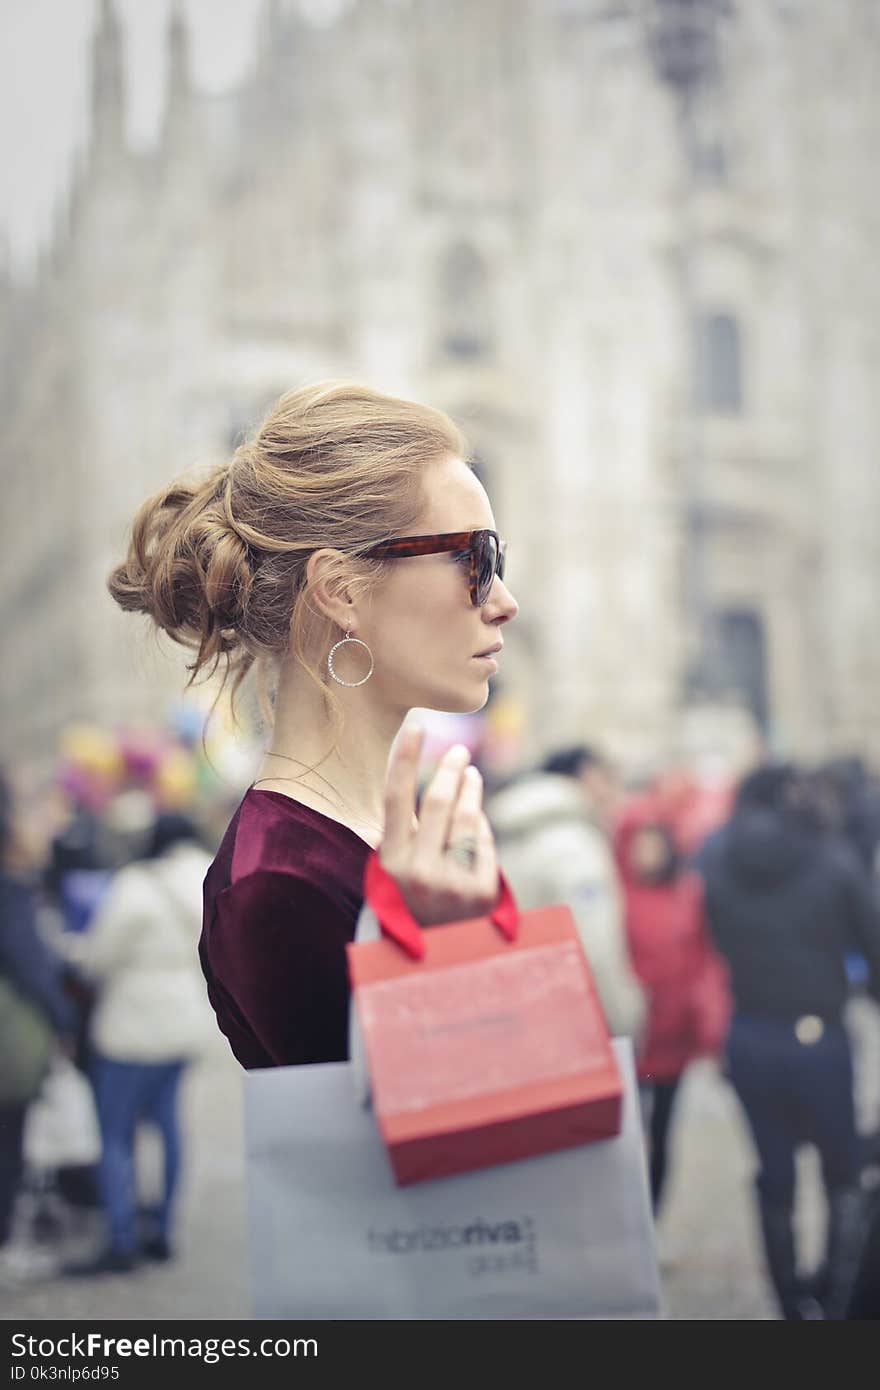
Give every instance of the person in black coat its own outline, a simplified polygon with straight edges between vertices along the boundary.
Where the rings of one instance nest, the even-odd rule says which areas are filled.
[[[0,774],[0,972],[15,992],[36,1007],[45,1017],[61,1043],[71,1046],[76,1024],[75,1010],[63,987],[61,963],[39,933],[36,916],[37,895],[33,884],[8,866],[13,839],[13,819],[11,797],[5,780]],[[4,1078],[10,1082],[6,1098],[0,1098],[0,1252],[9,1240],[15,1201],[23,1170],[23,1130],[29,1100],[17,1095],[13,1077]],[[0,1058],[0,1066],[8,1065],[8,1059]]]
[[[808,779],[789,764],[757,769],[741,786],[730,822],[703,847],[697,864],[705,880],[707,917],[712,934],[729,967],[735,1009],[727,1044],[727,1071],[747,1115],[759,1158],[758,1192],[762,1228],[770,1273],[785,1318],[843,1318],[856,1275],[865,1217],[854,1106],[852,1057],[842,1015],[849,991],[847,953],[856,949],[867,963],[869,992],[880,999],[880,919],[866,872],[844,840],[824,834]],[[829,1215],[825,1265],[811,1286],[798,1277],[792,1218],[795,1195],[795,1152],[804,1142],[814,1143],[820,1154]]]

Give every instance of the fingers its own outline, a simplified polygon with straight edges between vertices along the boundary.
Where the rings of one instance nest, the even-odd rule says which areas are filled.
[[[464,838],[471,838],[476,846],[476,856],[472,868],[463,868],[471,885],[492,888],[497,882],[497,866],[494,839],[489,822],[482,808],[483,782],[479,770],[471,764],[464,770],[461,791],[451,819],[448,841],[451,845]]]
[[[458,798],[453,806],[448,828],[447,844],[453,844],[462,839],[469,838],[478,839],[482,804],[482,781],[478,768],[469,764],[463,771]]]
[[[485,884],[489,892],[491,905],[497,902],[499,878],[496,848],[493,833],[487,816],[481,811],[478,825],[477,840],[477,852],[474,873],[481,885]]]
[[[423,925],[469,918],[490,911],[498,896],[498,871],[493,832],[482,807],[483,785],[479,770],[469,764],[469,751],[461,744],[446,750],[419,802],[419,818],[414,815],[418,789],[418,767],[425,731],[411,726],[400,733],[389,758],[385,802],[386,823],[379,859],[396,880],[413,916]],[[471,866],[463,865],[447,852],[449,844],[467,838],[476,845],[476,858]]]
[[[382,858],[398,857],[409,843],[412,831],[418,784],[418,770],[425,730],[419,726],[404,726],[395,740],[389,757],[384,800],[384,831],[382,841]]]
[[[417,844],[417,854],[432,864],[442,855],[449,840],[450,825],[459,796],[463,772],[469,760],[468,750],[462,745],[453,745],[442,757],[431,781],[421,798]]]

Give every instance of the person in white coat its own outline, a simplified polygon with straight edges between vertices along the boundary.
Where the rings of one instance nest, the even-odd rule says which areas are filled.
[[[569,905],[588,960],[611,1034],[639,1039],[646,1011],[644,994],[629,957],[616,868],[606,836],[605,825],[608,775],[604,762],[584,746],[552,754],[539,770],[525,773],[496,792],[485,807],[495,836],[499,862],[523,911],[554,904]]]
[[[97,996],[90,1023],[93,1083],[103,1142],[98,1178],[109,1227],[109,1243],[95,1258],[66,1268],[69,1275],[133,1270],[140,1257],[170,1258],[173,1206],[181,1166],[181,1138],[176,1107],[185,1066],[208,1047],[215,1030],[196,951],[201,922],[202,886],[210,861],[189,818],[171,812],[158,815],[145,857],[122,868],[116,875],[84,936],[78,963],[97,985]],[[158,1126],[164,1154],[162,1196],[157,1206],[138,1210],[134,1150],[137,1124],[143,1120]],[[146,1215],[150,1224],[145,1236],[138,1228]]]

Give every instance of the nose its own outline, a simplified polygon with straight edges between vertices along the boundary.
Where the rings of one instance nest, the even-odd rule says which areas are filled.
[[[519,610],[519,606],[514,596],[502,579],[496,575],[494,579],[489,598],[485,606],[488,622],[507,622],[515,618]]]

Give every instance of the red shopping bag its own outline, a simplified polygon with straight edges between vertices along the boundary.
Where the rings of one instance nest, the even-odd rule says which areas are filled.
[[[622,1081],[592,977],[568,907],[554,906],[520,913],[502,876],[502,897],[491,915],[430,928],[422,932],[374,850],[367,862],[364,881],[365,900],[383,928],[381,939],[347,946],[349,970],[370,1076],[374,1110],[397,1184],[401,1186],[521,1159],[618,1135],[621,1125]]]

